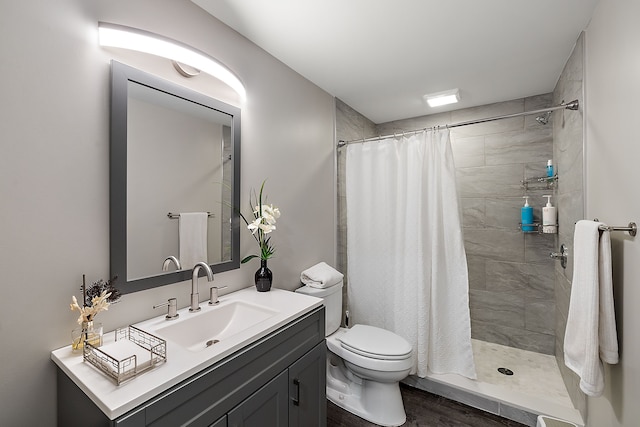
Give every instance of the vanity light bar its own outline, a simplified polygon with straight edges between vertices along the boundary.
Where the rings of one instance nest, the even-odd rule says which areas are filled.
[[[99,22],[98,27],[99,44],[103,46],[120,48],[138,51],[166,58],[189,66],[216,77],[231,87],[241,96],[242,100],[246,99],[246,91],[242,83],[237,76],[224,66],[206,54],[180,42],[143,30],[111,23]]]

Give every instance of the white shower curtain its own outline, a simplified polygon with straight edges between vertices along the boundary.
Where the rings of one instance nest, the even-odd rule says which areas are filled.
[[[408,340],[413,345],[416,363],[412,373],[424,378],[428,371],[435,373],[454,373],[476,379],[471,343],[467,267],[455,181],[455,171],[448,130],[429,130],[409,136],[348,145],[346,149],[347,243],[349,308],[352,322],[377,326],[394,332]]]

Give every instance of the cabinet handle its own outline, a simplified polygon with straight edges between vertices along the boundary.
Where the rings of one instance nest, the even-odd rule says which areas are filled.
[[[300,382],[297,378],[293,378],[293,383],[296,387],[296,393],[295,397],[292,398],[293,405],[295,406],[299,406],[300,400],[299,402],[300,392]]]

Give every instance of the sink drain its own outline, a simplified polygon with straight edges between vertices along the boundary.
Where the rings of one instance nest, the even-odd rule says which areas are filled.
[[[499,373],[509,376],[514,375],[514,372],[511,370],[507,368],[502,367],[497,369]]]
[[[206,347],[209,347],[219,342],[219,340],[215,339],[214,340],[210,340],[206,342]]]

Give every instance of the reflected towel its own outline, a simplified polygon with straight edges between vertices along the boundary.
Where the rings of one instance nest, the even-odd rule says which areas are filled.
[[[587,395],[596,397],[602,395],[604,389],[603,362],[610,364],[618,364],[618,347],[613,298],[610,231],[600,233],[599,226],[604,224],[598,222],[582,220],[576,224],[574,238],[574,270],[567,323],[564,342],[564,354],[565,364],[580,377],[580,388]]]
[[[180,213],[179,220],[180,259],[180,262],[183,270],[188,270],[193,268],[195,264],[201,261],[208,262],[207,249],[207,230],[208,212],[194,212],[192,213]]]
[[[343,280],[344,275],[324,262],[321,262],[303,271],[300,279],[303,284],[316,288],[326,288],[337,284]]]

